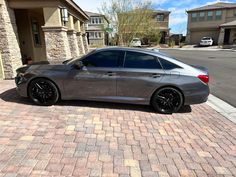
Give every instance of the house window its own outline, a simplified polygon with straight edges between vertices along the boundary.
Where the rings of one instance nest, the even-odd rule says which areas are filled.
[[[208,11],[207,14],[207,20],[210,20],[208,21],[213,20],[213,11]]]
[[[199,21],[204,21],[205,19],[205,12],[200,12],[199,17]]]
[[[89,38],[92,39],[98,39],[102,38],[102,36],[101,32],[90,32],[89,34]]]
[[[101,24],[102,23],[102,19],[99,17],[92,17],[90,21],[91,21],[91,24]]]
[[[217,20],[221,20],[222,16],[222,11],[219,10],[215,12],[215,19]]]
[[[37,21],[32,21],[32,31],[34,43],[35,46],[41,46],[40,31],[39,32],[39,28],[40,30],[39,25]]]
[[[236,17],[236,8],[234,11],[234,17]]]
[[[191,16],[191,20],[192,22],[196,22],[197,20],[197,13],[192,13]]]
[[[163,14],[159,14],[158,16],[157,14],[157,21],[159,22],[164,21],[164,15]]]

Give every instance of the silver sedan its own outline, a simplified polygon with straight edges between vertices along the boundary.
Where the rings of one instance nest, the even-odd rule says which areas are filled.
[[[157,111],[161,113],[172,113],[176,112],[184,105],[199,104],[207,101],[209,93],[209,88],[208,84],[209,80],[208,72],[206,68],[199,66],[191,66],[159,52],[154,50],[130,48],[124,48],[113,47],[107,48],[97,49],[80,58],[68,60],[59,65],[43,64],[30,65],[22,67],[17,70],[17,75],[15,79],[18,92],[21,96],[30,98],[35,103],[39,105],[53,105],[59,100],[86,100],[101,101],[151,105]]]

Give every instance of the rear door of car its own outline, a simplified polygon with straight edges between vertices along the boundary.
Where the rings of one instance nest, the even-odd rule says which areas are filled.
[[[137,102],[143,103],[149,101],[151,94],[160,86],[160,82],[162,78],[165,73],[157,57],[153,55],[143,52],[130,51],[126,51],[123,61],[120,66],[120,68],[117,74],[117,96],[123,99],[127,102]]]

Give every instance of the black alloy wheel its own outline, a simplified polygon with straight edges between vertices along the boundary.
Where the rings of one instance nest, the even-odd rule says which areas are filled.
[[[170,114],[178,112],[181,107],[182,107],[183,103],[183,97],[180,91],[174,88],[168,87],[167,87],[159,90],[155,93],[151,101],[151,103],[154,109],[159,112],[165,114]]]
[[[59,92],[55,84],[49,80],[42,78],[38,78],[40,79],[36,79],[31,82],[28,89],[28,94],[32,101],[37,104],[40,105],[45,106],[49,106],[54,104],[58,101],[59,97]]]

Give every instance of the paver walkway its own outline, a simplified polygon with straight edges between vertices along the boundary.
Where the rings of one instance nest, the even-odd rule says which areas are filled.
[[[162,115],[154,113],[149,107],[144,106],[78,101],[64,101],[55,106],[47,107],[41,107],[33,105],[28,99],[21,98],[16,94],[13,81],[0,81],[0,176],[17,176],[21,177],[26,176],[83,176],[126,177],[130,176],[134,177],[145,176],[149,177],[162,176],[187,176],[185,177],[198,176],[200,177],[209,176],[215,177],[226,176],[230,177],[236,175],[236,125],[220,115],[212,109],[206,104],[191,106],[191,113],[188,107],[180,113],[171,115]]]

